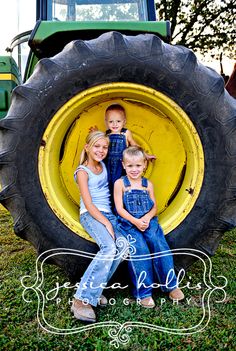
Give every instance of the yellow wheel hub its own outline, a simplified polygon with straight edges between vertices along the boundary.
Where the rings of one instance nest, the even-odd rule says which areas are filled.
[[[157,160],[150,164],[146,172],[145,176],[153,181],[158,208],[159,220],[166,234],[176,228],[188,215],[197,199],[201,189],[204,173],[204,158],[202,145],[196,129],[184,111],[172,100],[163,94],[145,86],[129,83],[108,83],[88,89],[78,94],[66,103],[54,116],[45,131],[39,152],[39,173],[42,189],[50,207],[61,221],[74,232],[87,239],[92,240],[88,234],[84,231],[79,221],[79,204],[80,196],[78,187],[74,181],[73,174],[78,165],[81,151],[84,145],[86,136],[91,126],[97,125],[99,129],[105,131],[104,114],[105,109],[112,103],[119,103],[124,106],[127,116],[127,122],[126,127],[132,131],[134,138],[148,153],[156,155]]]

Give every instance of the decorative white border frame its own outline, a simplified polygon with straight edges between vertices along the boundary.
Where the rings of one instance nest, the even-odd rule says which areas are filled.
[[[218,286],[214,285],[211,278],[212,264],[210,257],[205,253],[199,250],[187,248],[178,249],[147,255],[141,255],[136,257],[140,260],[157,258],[164,255],[189,255],[199,259],[203,264],[204,268],[203,277],[203,281],[207,288],[202,297],[201,304],[203,311],[203,315],[199,323],[191,327],[178,329],[179,328],[167,328],[147,323],[130,321],[123,323],[124,324],[114,321],[100,322],[75,328],[67,329],[55,327],[47,322],[44,315],[45,297],[41,287],[44,281],[43,266],[46,260],[57,255],[74,255],[94,259],[95,254],[73,249],[59,248],[48,250],[39,255],[36,261],[36,280],[33,285],[29,286],[25,285],[24,280],[32,277],[28,275],[21,277],[21,283],[24,289],[22,296],[25,302],[33,302],[26,299],[25,295],[27,291],[32,290],[36,293],[38,300],[37,316],[38,322],[42,329],[48,332],[60,335],[73,334],[102,327],[109,327],[108,333],[111,338],[110,344],[116,348],[117,348],[122,344],[126,344],[131,340],[129,335],[134,327],[140,327],[173,334],[184,335],[188,335],[203,331],[209,323],[211,315],[210,304],[210,298],[212,293],[216,290],[220,290],[223,294],[223,299],[215,302],[219,303],[224,301],[226,297],[226,293],[224,289],[227,284],[227,279],[223,276],[217,276],[217,278],[223,278],[224,282],[223,286]],[[132,238],[130,235],[129,241],[132,251],[134,248],[132,245]],[[128,260],[127,253],[123,253],[124,259]],[[117,254],[115,259],[117,259],[121,256]],[[46,256],[40,263],[40,259],[46,255]],[[207,272],[207,268],[209,268],[208,274]]]

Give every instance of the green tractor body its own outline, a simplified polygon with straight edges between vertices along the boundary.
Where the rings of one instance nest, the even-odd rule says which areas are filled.
[[[39,60],[45,57],[50,57],[61,51],[67,43],[77,39],[88,40],[95,38],[104,33],[110,31],[118,31],[125,34],[135,35],[141,33],[152,33],[157,35],[167,42],[170,40],[170,21],[162,22],[155,21],[154,1],[148,0],[147,4],[145,1],[119,0],[108,0],[110,1],[98,0],[73,1],[67,0],[37,0],[36,5],[37,13],[35,17],[37,20],[33,30],[19,34],[14,38],[8,51],[13,52],[15,59],[11,56],[0,56],[0,119],[6,116],[10,105],[11,95],[14,87],[26,81],[32,74],[35,66]],[[99,17],[103,20],[96,20],[98,16],[93,12],[96,5],[101,13]],[[55,17],[57,8],[63,19],[59,20]],[[28,51],[24,49],[24,58],[22,54],[22,45],[26,46],[28,42]],[[131,9],[131,14],[127,13],[129,8]],[[125,13],[122,13],[122,9],[125,9]],[[81,20],[76,20],[77,16]]]
[[[7,113],[10,106],[11,96],[12,90],[18,85],[22,82],[20,72],[17,65],[16,64],[14,59],[10,56],[0,56],[0,119],[6,116]]]

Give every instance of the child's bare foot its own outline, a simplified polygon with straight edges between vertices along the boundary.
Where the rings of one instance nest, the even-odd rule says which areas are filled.
[[[169,293],[169,298],[172,300],[176,300],[180,301],[184,299],[184,295],[182,291],[180,290],[182,289],[177,288],[173,290]]]
[[[87,322],[93,323],[96,322],[96,316],[94,311],[91,305],[89,304],[84,304],[83,301],[82,301],[78,299],[74,299],[72,303],[71,310],[74,314],[74,317],[82,321]]]

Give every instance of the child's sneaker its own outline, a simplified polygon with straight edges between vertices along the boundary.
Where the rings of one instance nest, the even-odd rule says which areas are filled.
[[[102,294],[98,300],[98,304],[100,307],[104,307],[108,305],[108,301],[106,297],[103,295]]]
[[[142,299],[141,299],[140,303],[142,307],[149,308],[153,308],[155,307],[155,303],[152,297],[147,297]]]
[[[73,313],[75,318],[85,322],[93,323],[96,322],[96,316],[94,311],[91,305],[89,304],[84,304],[83,301],[82,301],[78,299],[74,299],[72,303],[71,310]]]
[[[180,290],[182,289],[177,288],[173,290],[169,293],[169,298],[172,300],[176,300],[180,301],[184,299],[184,295],[182,291]]]

